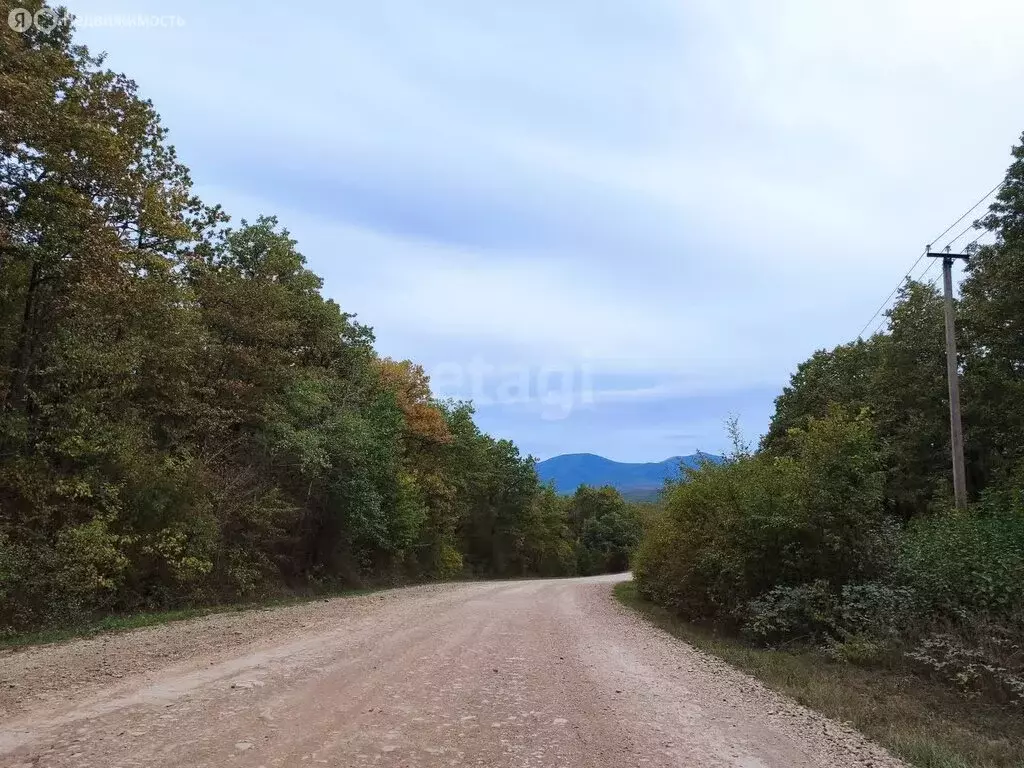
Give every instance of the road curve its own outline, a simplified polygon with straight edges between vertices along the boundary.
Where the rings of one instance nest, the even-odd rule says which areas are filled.
[[[846,727],[823,718],[766,689],[752,679],[661,632],[616,603],[610,591],[618,576],[583,579],[476,583],[412,588],[264,611],[220,615],[122,634],[0,655],[0,766],[106,768],[141,766],[342,766],[432,767],[483,766],[611,768],[677,766],[793,767],[898,766],[899,762]]]

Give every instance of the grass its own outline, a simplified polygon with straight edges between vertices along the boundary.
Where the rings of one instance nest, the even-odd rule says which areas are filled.
[[[927,768],[1024,768],[1024,711],[966,699],[947,686],[926,679],[905,668],[872,669],[835,661],[814,650],[777,650],[752,647],[739,639],[682,621],[672,613],[639,597],[634,582],[616,584],[615,597],[665,631],[761,680],[764,684],[835,720],[847,722],[912,765]]]
[[[189,607],[161,612],[141,612],[132,614],[107,616],[88,622],[22,633],[0,634],[0,650],[13,650],[29,646],[67,642],[71,640],[103,634],[117,633],[216,614],[240,612],[283,607],[331,598],[360,596],[380,591],[386,587],[374,588],[324,591],[310,594],[281,596],[259,601],[222,605]]]

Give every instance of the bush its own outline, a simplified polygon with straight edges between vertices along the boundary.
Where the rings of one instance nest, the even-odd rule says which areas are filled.
[[[457,549],[447,543],[442,543],[437,565],[436,577],[441,580],[448,580],[457,578],[463,574],[464,566],[462,555]]]
[[[774,637],[782,629],[766,619],[769,612],[781,622],[795,619],[796,604],[808,599],[807,586],[821,582],[835,595],[848,583],[874,580],[884,572],[891,557],[891,533],[881,513],[882,476],[870,426],[865,419],[836,412],[823,419],[811,420],[806,430],[791,430],[792,457],[778,457],[763,453],[752,456],[740,452],[724,465],[705,465],[668,490],[664,519],[649,530],[636,558],[635,573],[641,593],[676,610],[687,619],[712,621],[740,626],[748,620],[752,610],[765,610],[765,632]],[[796,588],[797,592],[768,594],[779,588]],[[768,601],[753,608],[756,599]]]
[[[630,556],[640,537],[640,526],[631,510],[624,506],[621,510],[588,519],[584,525],[578,552],[578,570],[581,575],[622,572],[628,570]]]
[[[920,617],[916,641],[907,655],[919,668],[936,678],[947,681],[969,696],[983,694],[1001,701],[1024,702],[1024,507],[1019,490],[995,489],[970,513],[951,511],[911,523],[903,538],[898,565],[898,578],[912,590]]]
[[[1024,504],[1018,502],[1007,506],[983,505],[980,510],[968,514],[952,512],[916,521],[906,531],[899,561],[899,578],[915,591],[926,611],[944,619],[961,622],[984,616],[1020,623],[1024,614]]]
[[[860,665],[869,665],[898,654],[897,649],[903,646],[908,635],[918,624],[915,618],[914,595],[910,590],[877,582],[844,585],[838,594],[823,579],[812,583],[793,587],[778,587],[750,603],[744,635],[760,644],[770,645],[794,642],[819,646],[835,659]]]
[[[839,600],[823,579],[812,583],[793,587],[776,587],[761,597],[750,602],[744,632],[753,639],[768,644],[791,640],[812,641],[818,642],[832,639],[836,633],[836,622],[839,615]]]
[[[683,602],[692,597],[701,605],[705,593],[688,590],[694,582],[692,564],[688,558],[677,556],[683,547],[682,533],[679,527],[663,513],[647,524],[633,560],[632,570],[638,593],[642,597],[655,603],[673,608],[684,615],[691,616],[699,613],[695,606],[688,605]]]
[[[981,694],[1005,703],[1024,703],[1024,649],[1019,632],[1012,632],[1001,626],[980,623],[971,628],[961,627],[956,631],[932,633],[924,638],[906,655],[932,677],[951,683],[970,698]]]
[[[917,623],[917,611],[914,592],[908,588],[874,582],[843,586],[838,626],[845,635],[870,638],[881,641],[893,641],[912,630]]]

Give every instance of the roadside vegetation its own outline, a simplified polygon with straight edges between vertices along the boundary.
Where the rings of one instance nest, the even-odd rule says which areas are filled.
[[[885,331],[818,353],[802,364],[778,399],[769,431],[755,451],[745,444],[733,423],[734,450],[725,464],[706,464],[667,488],[660,513],[647,517],[644,535],[633,562],[637,593],[645,602],[666,608],[698,642],[827,712],[854,721],[897,751],[922,766],[1022,766],[1020,722],[1024,722],[1024,143],[1017,146],[1003,187],[978,227],[994,235],[996,242],[974,252],[956,304],[971,503],[967,512],[953,510],[950,485],[949,409],[945,371],[942,298],[933,285],[908,280],[890,311]],[[890,714],[876,724],[866,703],[861,715],[851,709],[863,695]]]
[[[106,69],[102,58],[75,44],[67,19],[52,30],[20,33],[0,24],[0,514],[0,634],[93,625],[104,617],[156,613],[322,591],[453,578],[576,574],[623,568],[639,533],[634,514],[617,495],[598,490],[567,501],[539,483],[532,458],[479,430],[470,404],[435,399],[422,366],[377,354],[372,329],[328,298],[288,232],[271,216],[231,226],[221,207],[200,200],[154,109],[127,76]],[[359,253],[337,253],[339,261],[362,259]]]

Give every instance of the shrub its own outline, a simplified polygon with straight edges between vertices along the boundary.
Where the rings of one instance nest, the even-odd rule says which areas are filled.
[[[797,640],[827,646],[839,656],[873,656],[885,645],[897,640],[913,624],[913,594],[910,590],[875,582],[844,585],[838,593],[823,579],[793,587],[777,587],[750,603],[744,632],[750,637],[764,643],[774,643]]]
[[[464,566],[462,555],[458,550],[449,543],[445,542],[441,546],[437,564],[436,577],[442,580],[454,579],[463,574]]]
[[[1019,622],[1024,612],[1024,506],[1018,502],[1007,507],[983,506],[978,512],[964,513],[952,512],[916,521],[907,529],[899,559],[899,578],[915,591],[926,610],[950,621],[969,621],[978,615]]]
[[[82,525],[64,528],[57,537],[56,553],[59,565],[57,580],[63,592],[86,604],[101,604],[105,596],[117,590],[129,562],[122,552],[122,538],[111,532],[107,519],[96,518]]]
[[[839,618],[837,624],[846,636],[859,636],[884,641],[892,641],[911,630],[916,624],[915,594],[908,588],[889,585],[877,582],[845,585],[842,592]]]
[[[632,510],[625,506],[621,509],[587,519],[583,527],[578,555],[578,570],[581,575],[626,571],[629,567],[629,558],[640,537],[640,525]]]
[[[687,616],[699,615],[699,605],[703,604],[706,592],[702,590],[691,590],[694,583],[692,561],[686,557],[678,556],[684,544],[680,527],[664,513],[649,522],[634,557],[632,571],[639,595],[652,602],[671,607]],[[683,602],[688,599],[696,600],[697,605],[688,605]]]
[[[917,663],[922,670],[934,677],[952,684],[970,698],[982,694],[1003,702],[1024,703],[1024,650],[1019,633],[1009,631],[1004,627],[981,623],[971,628],[961,627],[955,631],[934,633],[925,637],[907,654],[908,658]]]
[[[799,602],[807,597],[803,592],[767,594],[778,588],[802,588],[820,581],[837,595],[846,583],[873,580],[884,572],[891,557],[890,532],[883,517],[881,499],[883,479],[870,426],[865,419],[836,412],[823,419],[810,420],[806,430],[792,430],[790,439],[795,455],[784,457],[740,452],[724,465],[705,465],[668,490],[664,519],[650,530],[638,554],[635,571],[641,593],[670,606],[686,618],[742,625],[749,617],[755,599],[770,601],[757,609],[772,612],[777,603],[779,621],[789,612],[781,606],[789,597]],[[765,631],[774,636],[776,631],[765,626]]]
[[[764,643],[774,643],[791,640],[813,641],[817,642],[831,639],[836,633],[836,623],[840,612],[838,599],[824,579],[812,583],[791,587],[777,587],[750,603],[744,632],[750,637]]]
[[[951,511],[912,523],[903,537],[898,566],[898,578],[913,591],[920,616],[928,618],[918,629],[919,638],[907,655],[917,665],[930,675],[951,683],[968,695],[984,694],[1001,701],[1024,702],[1024,507],[1019,490],[991,491],[976,508],[967,513]]]

